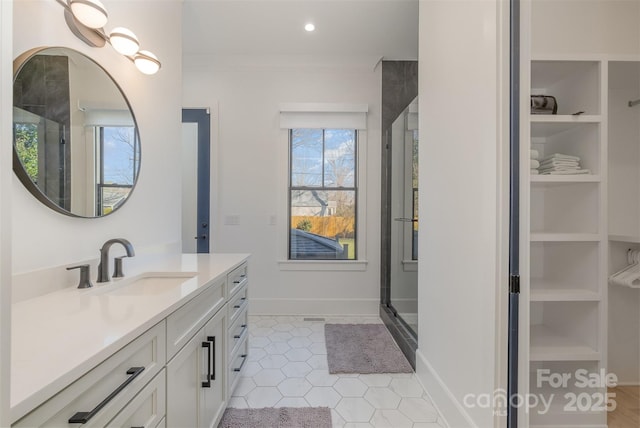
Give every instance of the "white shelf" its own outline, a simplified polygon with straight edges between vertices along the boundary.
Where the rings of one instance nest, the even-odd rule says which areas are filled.
[[[543,325],[532,325],[530,335],[530,361],[599,361],[601,357],[598,351],[587,345],[580,343],[574,339],[562,335]]]
[[[601,177],[598,175],[587,174],[585,175],[531,175],[531,182],[534,183],[587,183],[592,182],[594,183],[601,182]]]
[[[599,234],[571,233],[530,233],[530,241],[533,242],[597,242],[601,240]]]
[[[609,241],[619,242],[634,243],[640,243],[640,236],[636,235],[615,235],[611,234],[613,235],[609,235]]]
[[[583,114],[579,115],[555,115],[535,114],[530,116],[530,121],[532,124],[547,123],[564,123],[568,124],[589,123],[599,123],[603,120],[601,115],[587,115]]]
[[[538,302],[560,302],[567,301],[565,302],[576,301],[599,301],[601,297],[597,292],[589,290],[572,289],[568,288],[563,289],[561,288],[550,287],[548,288],[532,288],[530,292],[530,300]]]

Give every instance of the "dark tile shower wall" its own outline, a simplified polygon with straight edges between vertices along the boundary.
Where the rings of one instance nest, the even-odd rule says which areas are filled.
[[[415,369],[415,352],[417,348],[417,341],[402,324],[389,308],[390,298],[390,270],[391,256],[390,252],[391,222],[390,202],[391,198],[391,159],[389,155],[390,133],[393,122],[406,108],[418,94],[418,61],[382,61],[382,68],[382,175],[382,191],[381,200],[382,206],[381,247],[381,299],[380,316],[411,364]]]
[[[58,138],[48,138],[52,135],[57,135],[57,130],[47,129],[46,133],[44,153],[45,160],[43,179],[45,183],[38,183],[40,187],[50,199],[65,209],[70,209],[70,152],[69,148],[70,136],[70,99],[68,58],[64,56],[38,55],[30,59],[20,71],[19,78],[14,81],[14,105],[18,107],[59,124],[63,133],[64,143]]]

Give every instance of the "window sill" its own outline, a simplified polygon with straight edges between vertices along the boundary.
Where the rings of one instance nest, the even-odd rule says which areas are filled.
[[[278,261],[279,269],[283,271],[366,271],[367,267],[368,261],[364,260],[343,261],[327,260],[283,260]]]

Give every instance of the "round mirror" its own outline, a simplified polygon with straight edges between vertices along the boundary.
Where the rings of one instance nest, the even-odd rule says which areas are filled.
[[[140,139],[134,115],[123,92],[107,72],[91,59],[76,51],[65,48],[39,48],[25,53],[14,61],[13,110],[14,155],[13,168],[20,180],[37,199],[54,210],[70,216],[91,218],[108,215],[122,206],[132,192],[138,177],[140,165]]]

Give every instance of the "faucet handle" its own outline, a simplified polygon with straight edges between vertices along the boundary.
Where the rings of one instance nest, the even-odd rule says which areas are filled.
[[[80,276],[79,283],[77,288],[89,288],[93,286],[90,279],[90,264],[82,264],[84,265],[79,265],[65,268],[68,270],[80,269]]]
[[[129,256],[121,256],[119,257],[115,257],[114,260],[114,272],[112,276],[114,278],[120,278],[125,276],[123,272],[123,259]]]

